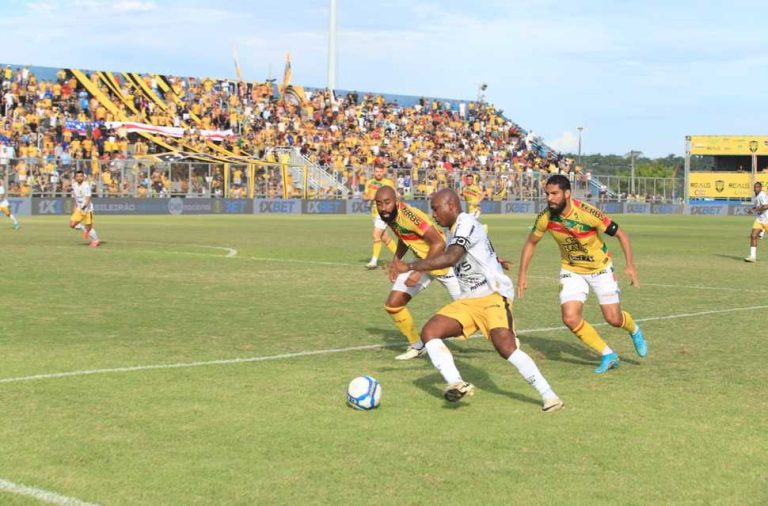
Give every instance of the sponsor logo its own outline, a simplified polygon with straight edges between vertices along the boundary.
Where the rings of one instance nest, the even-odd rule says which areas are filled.
[[[345,214],[346,208],[346,203],[340,200],[326,201],[316,200],[318,201],[302,201],[302,211],[306,214]]]
[[[717,192],[723,192],[725,188],[725,181],[723,180],[716,180],[715,183],[715,188]]]
[[[223,212],[229,214],[242,214],[247,212],[248,206],[248,201],[244,200],[228,200],[223,202]],[[215,212],[220,212],[219,210]]]
[[[503,212],[506,213],[529,213],[533,211],[533,207],[532,203],[526,202],[505,202]]]
[[[690,215],[722,215],[727,213],[727,208],[723,206],[697,206],[695,205],[690,207]]]
[[[257,213],[295,213],[295,206],[298,205],[298,201],[292,200],[275,200],[271,201],[262,201],[258,203]]]
[[[369,204],[363,201],[350,201],[349,211],[349,214],[369,214],[370,211]]]
[[[756,153],[759,147],[758,141],[754,140],[753,140],[749,142],[749,151],[752,153]]]
[[[172,215],[179,215],[183,213],[184,209],[184,201],[180,198],[171,198],[168,202],[168,212]]]
[[[64,209],[63,204],[61,200],[39,200],[38,205],[37,214],[45,215],[48,214],[64,214]]]

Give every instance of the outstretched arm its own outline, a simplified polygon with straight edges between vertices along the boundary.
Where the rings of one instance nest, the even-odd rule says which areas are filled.
[[[390,267],[391,271],[398,273],[407,272],[411,270],[419,272],[430,271],[455,265],[462,257],[466,253],[463,247],[456,245],[450,245],[447,250],[431,258],[428,258],[414,262],[405,263],[398,259],[394,259]]]
[[[517,282],[517,294],[518,298],[522,298],[527,288],[527,270],[534,253],[536,245],[540,240],[542,236],[537,236],[531,233],[528,238],[522,250]]]
[[[639,278],[635,266],[634,267],[633,254],[631,244],[628,234],[621,229],[618,229],[615,235],[619,242],[624,253],[626,266],[625,269],[625,274],[629,279],[632,286],[640,287]]]

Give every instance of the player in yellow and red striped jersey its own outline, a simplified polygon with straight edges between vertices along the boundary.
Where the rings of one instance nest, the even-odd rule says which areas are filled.
[[[553,175],[547,181],[545,188],[548,207],[538,215],[534,226],[522,251],[517,286],[518,294],[521,298],[527,287],[527,270],[537,244],[547,231],[552,235],[560,250],[562,261],[560,275],[561,290],[560,295],[562,321],[579,339],[602,356],[600,365],[594,372],[600,374],[619,365],[619,357],[600,336],[593,326],[583,319],[583,306],[591,289],[595,291],[605,320],[612,326],[628,331],[639,356],[647,357],[647,346],[642,331],[628,312],[622,311],[619,299],[620,292],[607,246],[601,238],[601,233],[617,238],[624,252],[626,262],[625,273],[633,286],[639,286],[639,279],[634,265],[631,245],[628,235],[609,217],[597,208],[571,197],[570,181],[563,175]]]
[[[380,217],[396,235],[398,242],[395,258],[401,259],[409,249],[419,259],[431,258],[443,252],[446,246],[446,238],[441,228],[435,225],[425,213],[418,209],[398,200],[396,191],[389,187],[382,187],[375,193],[375,204]],[[406,272],[392,279],[393,285],[385,304],[385,309],[390,315],[398,328],[408,340],[409,346],[405,352],[395,358],[399,360],[408,360],[423,355],[425,350],[411,314],[406,306],[413,297],[422,291],[435,279],[445,287],[453,299],[459,296],[460,290],[456,276],[450,267],[422,273],[414,272]]]
[[[385,177],[386,173],[386,169],[381,166],[374,166],[374,177],[366,182],[362,198],[366,202],[370,202],[372,220],[374,227],[372,235],[373,239],[373,249],[371,259],[365,268],[374,269],[378,266],[378,260],[383,242],[391,252],[395,253],[396,245],[386,232],[387,226],[380,218],[376,208],[375,199],[375,194],[378,189],[383,187],[396,188],[394,181]]]
[[[470,175],[466,175],[464,179],[464,186],[462,190],[462,196],[466,202],[467,206],[467,213],[472,214],[474,217],[479,219],[481,213],[480,204],[484,198],[484,194],[482,190],[475,182],[474,176]],[[483,224],[485,231],[488,232],[488,225]]]
[[[485,196],[479,186],[476,184],[472,175],[466,175],[464,180],[465,182],[462,191],[462,196],[467,204],[467,213],[471,214],[478,219],[481,213],[480,204]]]

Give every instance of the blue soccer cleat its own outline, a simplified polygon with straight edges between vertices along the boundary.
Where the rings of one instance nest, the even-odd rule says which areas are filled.
[[[641,329],[638,324],[635,332],[630,335],[637,353],[641,357],[646,357],[648,353],[647,343],[645,341],[643,333]]]
[[[20,225],[21,224],[17,223],[13,225],[14,230],[18,230],[20,229]]]
[[[614,352],[609,354],[602,356],[600,365],[593,372],[597,374],[602,374],[606,372],[610,369],[619,367],[619,356]]]

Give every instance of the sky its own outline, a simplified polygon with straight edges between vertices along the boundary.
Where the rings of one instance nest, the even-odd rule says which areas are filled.
[[[522,127],[532,131],[556,150],[577,152],[578,127],[582,127],[582,153],[624,154],[634,149],[652,157],[683,153],[685,134],[768,134],[765,124],[768,104],[768,33],[764,20],[768,18],[768,2],[747,0],[715,1],[531,0],[338,0],[337,89],[476,100],[480,83],[488,84],[484,97]],[[244,79],[262,81],[269,77],[281,78],[287,51],[292,55],[293,83],[324,88],[327,82],[329,0],[32,0],[0,0],[1,62],[42,66],[159,73],[188,76],[235,77],[231,48],[235,46]]]

